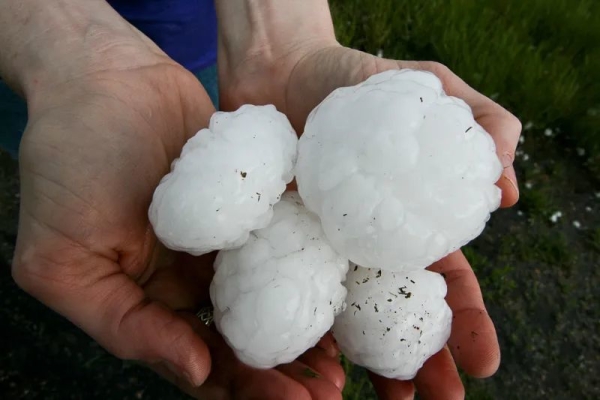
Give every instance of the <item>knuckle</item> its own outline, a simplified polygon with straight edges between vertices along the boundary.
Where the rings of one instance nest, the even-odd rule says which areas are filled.
[[[516,116],[509,112],[508,113],[508,118],[507,123],[510,129],[518,139],[522,131],[522,123]]]
[[[428,69],[436,75],[443,81],[445,77],[446,78],[450,77],[454,73],[446,65],[436,61],[432,61],[428,63]]]
[[[37,290],[38,285],[36,283],[37,279],[35,277],[39,274],[41,261],[37,257],[30,260],[25,261],[20,257],[15,257],[12,263],[11,270],[11,274],[13,279],[19,288],[28,293],[34,295]]]

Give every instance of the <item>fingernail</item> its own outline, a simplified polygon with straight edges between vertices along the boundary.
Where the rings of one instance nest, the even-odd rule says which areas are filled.
[[[514,157],[512,154],[508,153],[504,153],[500,158],[500,160],[504,169],[506,169],[511,166],[513,165]]]
[[[186,371],[184,371],[183,370],[182,375],[192,387],[196,387],[199,386],[194,380],[192,376]]]
[[[186,380],[190,385],[195,386],[196,386],[192,377],[187,371],[182,370],[178,367],[169,362],[165,362],[165,364],[169,370],[170,371],[177,376]]]
[[[334,358],[338,357],[340,353],[339,347],[334,337],[329,332],[318,342],[316,346],[324,351],[329,357]]]
[[[503,177],[507,180],[508,180],[511,185],[514,189],[517,195],[518,198],[519,194],[519,187],[518,189],[516,174],[514,168],[511,166],[504,170]]]

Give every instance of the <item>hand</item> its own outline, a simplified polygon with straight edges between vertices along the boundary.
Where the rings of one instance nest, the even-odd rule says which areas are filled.
[[[30,113],[30,121],[23,139],[20,156],[21,206],[17,244],[12,271],[15,280],[22,288],[81,328],[110,352],[121,358],[141,361],[175,382],[184,390],[201,399],[255,398],[266,399],[333,399],[341,397],[339,389],[343,384],[343,371],[335,359],[335,352],[325,338],[320,347],[310,350],[297,361],[274,370],[261,371],[242,366],[215,332],[202,325],[192,312],[208,301],[208,287],[213,273],[211,256],[196,258],[167,251],[158,243],[149,223],[147,213],[154,189],[188,138],[206,125],[214,109],[198,81],[122,20],[118,19],[116,29],[84,25],[87,37],[83,47],[75,46],[70,57],[61,57],[59,75],[36,69],[25,86]],[[119,18],[99,9],[94,18]]]
[[[330,92],[339,87],[357,84],[372,75],[386,70],[407,68],[431,71],[440,78],[447,94],[464,99],[471,107],[476,119],[494,138],[499,156],[506,169],[497,184],[502,190],[502,207],[515,205],[519,195],[515,172],[512,164],[521,129],[520,121],[506,110],[470,87],[442,64],[431,62],[401,61],[383,59],[340,46],[332,37],[319,40],[309,40],[287,43],[278,54],[271,48],[268,55],[253,51],[250,56],[239,57],[226,48],[222,49],[225,69],[221,71],[222,81],[222,107],[233,110],[243,103],[265,104],[273,103],[290,118],[297,131],[301,132],[307,116]],[[486,311],[477,279],[464,256],[458,251],[433,265],[428,269],[445,274],[448,286],[447,301],[454,313],[452,333],[447,347],[429,360],[419,372],[413,382],[390,380],[371,374],[372,381],[380,398],[390,400],[413,398],[415,386],[423,399],[464,399],[464,391],[455,363],[468,374],[477,377],[487,377],[495,373],[499,365],[500,352],[494,325]]]

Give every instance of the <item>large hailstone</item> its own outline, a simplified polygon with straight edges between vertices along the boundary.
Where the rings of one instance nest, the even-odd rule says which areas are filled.
[[[307,208],[320,216],[326,234],[337,251],[359,265],[394,270],[412,270],[424,268],[464,245],[482,232],[491,212],[500,206],[501,191],[495,184],[502,172],[502,166],[497,157],[493,140],[474,119],[470,108],[463,100],[445,95],[440,80],[432,73],[408,70],[381,72],[357,86],[337,89],[311,113],[300,141],[296,175],[299,192]]]
[[[280,202],[275,205],[273,218],[268,227],[252,232],[249,239],[241,248],[219,252],[215,264],[216,272],[210,288],[216,326],[239,359],[246,364],[258,368],[270,368],[279,364],[291,362],[308,349],[314,346],[333,324],[334,318],[343,308],[346,290],[342,284],[348,269],[348,260],[341,257],[331,248],[321,228],[318,218],[304,208],[297,193],[286,193]]]
[[[346,280],[348,292],[346,299],[347,306],[344,312],[337,316],[332,331],[343,354],[352,361],[384,377],[405,380],[412,379],[427,359],[442,349],[450,336],[452,313],[444,299],[446,294],[446,284],[441,275],[425,270],[402,272],[383,271],[379,269],[368,269],[352,265]]]
[[[272,105],[264,106],[246,105],[234,112],[217,112],[211,117],[209,128],[200,131],[186,143],[179,158],[173,162],[171,172],[162,179],[154,194],[149,213],[149,217],[157,236],[163,244],[172,249],[199,255],[219,249],[236,248],[245,243],[251,230],[263,228],[268,224],[272,216],[272,208],[293,178],[293,169],[297,152],[297,137],[287,118]]]

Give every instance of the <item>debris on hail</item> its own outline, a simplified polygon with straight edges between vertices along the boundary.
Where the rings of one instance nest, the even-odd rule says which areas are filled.
[[[402,272],[384,271],[380,269],[369,269],[351,265],[346,280],[347,293],[345,311],[336,317],[332,332],[343,354],[350,360],[384,377],[405,380],[412,379],[427,359],[442,349],[450,334],[452,319],[452,313],[444,299],[446,292],[446,284],[441,275],[425,270]]]
[[[289,192],[274,207],[274,215],[268,227],[252,232],[248,241],[240,249],[220,251],[215,262],[215,274],[209,291],[214,307],[214,315],[216,326],[239,359],[246,364],[258,368],[270,368],[279,364],[291,362],[314,345],[332,326],[335,316],[342,310],[346,291],[342,284],[348,269],[348,260],[343,258],[332,249],[325,237],[317,217],[304,208],[297,193]]]
[[[298,160],[295,171],[299,192],[307,208],[320,217],[326,235],[339,253],[359,265],[399,271],[422,269],[464,245],[481,233],[491,213],[500,206],[501,190],[494,184],[501,177],[502,169],[493,140],[474,119],[471,109],[463,100],[445,95],[441,81],[432,73],[411,70],[381,72],[356,86],[337,89],[311,112],[298,146]]]
[[[272,206],[278,202],[288,183],[293,179],[293,169],[297,152],[297,136],[285,115],[277,111],[273,105],[261,106],[244,105],[235,112],[217,112],[212,116],[208,129],[202,129],[185,144],[179,158],[172,163],[171,172],[164,177],[155,191],[149,211],[149,218],[159,240],[169,248],[198,255],[221,249],[236,248],[245,243],[251,230],[264,228],[272,218]]]

